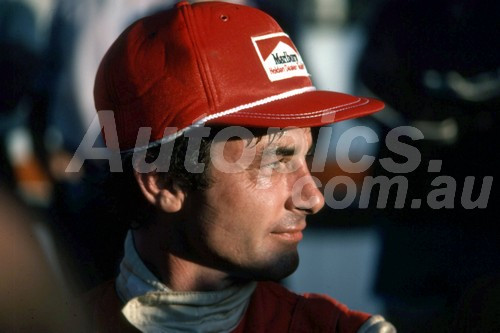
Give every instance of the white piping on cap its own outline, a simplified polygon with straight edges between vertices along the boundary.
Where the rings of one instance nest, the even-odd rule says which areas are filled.
[[[148,144],[140,147],[136,147],[122,151],[122,153],[139,152],[174,140],[179,137],[187,131],[193,128],[203,126],[206,122],[225,116],[244,110],[263,105],[279,100],[302,94],[308,92],[317,90],[314,86],[310,86],[289,91],[276,95],[270,96],[260,100],[242,105],[220,112],[204,117],[191,125],[165,137],[159,140],[151,142]]]

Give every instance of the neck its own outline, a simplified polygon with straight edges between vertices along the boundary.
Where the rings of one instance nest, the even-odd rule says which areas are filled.
[[[150,227],[134,230],[133,235],[135,248],[141,259],[149,270],[163,283],[169,288],[174,291],[215,291],[225,289],[235,282],[227,273],[208,267],[200,265],[187,259],[182,255],[172,249],[175,242],[172,237],[167,236],[172,233],[158,232],[158,228]],[[168,246],[164,243],[170,243]]]

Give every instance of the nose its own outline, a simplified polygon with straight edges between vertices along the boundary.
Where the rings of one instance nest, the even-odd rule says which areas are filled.
[[[298,177],[296,178],[292,187],[292,194],[287,202],[288,206],[287,208],[302,211],[308,214],[315,214],[321,210],[325,203],[323,194],[321,192],[318,188],[321,184],[319,179],[311,175],[306,165],[306,170]]]

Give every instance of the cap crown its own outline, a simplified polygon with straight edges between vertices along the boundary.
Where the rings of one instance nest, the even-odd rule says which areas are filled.
[[[164,138],[166,127],[174,127],[181,131],[196,122],[211,119],[228,110],[297,89],[311,87],[312,83],[296,48],[288,37],[270,16],[255,8],[220,2],[207,2],[191,5],[183,1],[173,8],[139,20],[124,31],[107,52],[98,70],[95,86],[95,102],[97,110],[114,110],[120,147],[123,150],[134,148],[139,128],[152,127],[150,142]]]

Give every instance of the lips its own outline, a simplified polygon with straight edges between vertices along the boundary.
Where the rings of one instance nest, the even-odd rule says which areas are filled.
[[[283,240],[293,242],[298,242],[303,239],[303,235],[301,231],[293,231],[293,232],[273,233],[271,234]]]
[[[280,238],[281,239],[286,241],[299,242],[303,237],[302,231],[305,229],[306,225],[305,221],[299,223],[295,225],[287,226],[281,226],[277,228],[271,232],[272,235]]]

